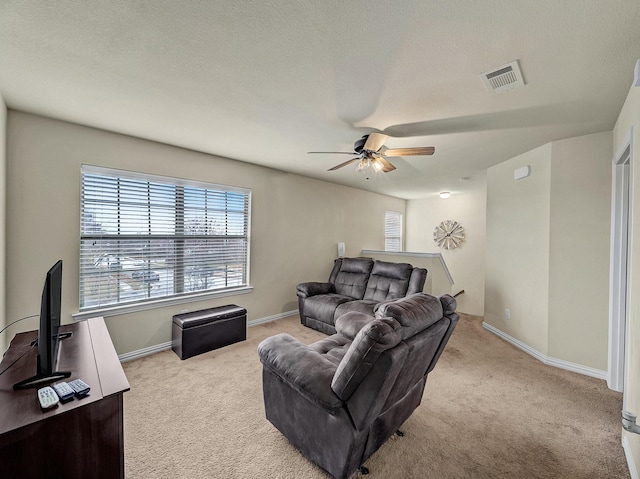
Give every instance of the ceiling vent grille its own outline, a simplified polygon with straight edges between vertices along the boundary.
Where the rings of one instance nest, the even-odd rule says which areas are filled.
[[[499,94],[525,85],[521,71],[517,60],[507,64],[486,72],[483,72],[480,76],[488,91],[493,94]]]

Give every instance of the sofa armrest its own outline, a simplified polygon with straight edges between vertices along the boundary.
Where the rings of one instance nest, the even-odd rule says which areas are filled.
[[[454,314],[457,307],[457,302],[455,298],[448,294],[444,294],[439,297],[443,308],[443,315],[448,316]]]
[[[331,385],[337,366],[327,359],[321,354],[287,334],[280,334],[266,339],[259,344],[258,353],[263,366],[279,377],[288,385],[298,391],[310,401],[327,410],[334,411],[342,407],[344,403],[332,390]]]
[[[333,283],[315,282],[307,282],[305,283],[301,283],[297,285],[297,295],[300,297],[308,297],[323,294],[335,293],[335,286]]]

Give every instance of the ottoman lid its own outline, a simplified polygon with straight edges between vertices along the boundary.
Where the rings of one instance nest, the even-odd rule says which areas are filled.
[[[207,309],[178,314],[173,316],[173,323],[179,326],[180,328],[185,329],[208,323],[213,321],[231,318],[246,315],[246,309],[233,304],[219,307],[209,308]]]

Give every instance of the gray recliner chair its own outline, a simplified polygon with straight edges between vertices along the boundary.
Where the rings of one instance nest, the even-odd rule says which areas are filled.
[[[421,401],[429,372],[433,369],[458,321],[455,299],[448,295],[437,298],[421,292],[408,297],[379,304],[374,317],[360,312],[348,312],[336,321],[336,334],[307,346],[286,333],[271,337],[259,344],[258,351],[263,367],[263,389],[266,417],[303,455],[336,478],[345,479],[356,473],[361,466],[409,417]]]

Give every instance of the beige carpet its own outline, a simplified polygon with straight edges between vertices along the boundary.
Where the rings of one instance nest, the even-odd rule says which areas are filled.
[[[629,478],[621,443],[621,395],[608,390],[604,382],[544,365],[483,329],[478,318],[462,317],[444,353],[428,381],[423,402],[403,426],[404,438],[393,437],[365,464],[372,472],[365,478]],[[308,344],[325,335],[301,326],[296,316],[274,322],[249,328],[247,341],[182,361],[170,350],[123,364],[132,389],[125,395],[125,443],[126,477],[131,478],[328,478],[326,474],[302,457],[264,417],[261,386],[261,366],[255,349],[263,338],[285,331]]]

